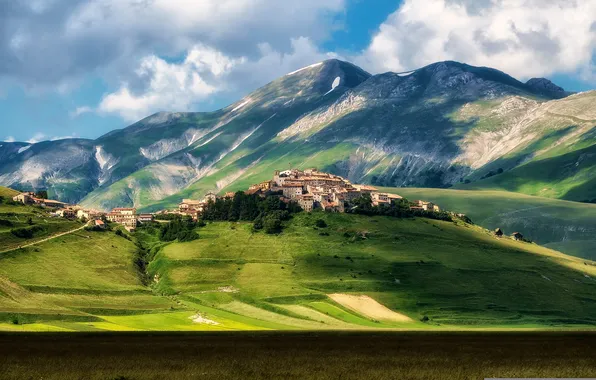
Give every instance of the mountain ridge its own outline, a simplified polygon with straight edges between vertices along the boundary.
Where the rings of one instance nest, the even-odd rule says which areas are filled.
[[[55,150],[68,147],[72,157],[79,157],[78,162],[44,168],[34,156],[36,144],[19,153],[24,146],[0,147],[0,157],[7,157],[0,166],[0,184],[24,188],[47,188],[56,198],[104,209],[123,204],[141,207],[164,204],[163,200],[180,195],[194,196],[207,189],[221,191],[235,182],[263,178],[269,160],[285,167],[289,163],[311,163],[361,182],[390,186],[446,187],[486,175],[492,165],[501,162],[554,133],[572,149],[591,128],[575,121],[575,113],[564,111],[558,119],[542,111],[564,94],[551,81],[535,78],[524,83],[496,69],[473,66],[453,61],[437,62],[409,72],[372,75],[350,63],[334,59],[310,65],[278,78],[226,107],[212,112],[158,112],[122,129],[111,131],[94,140],[84,139],[45,143],[50,149],[36,154],[45,157],[57,157]],[[516,161],[523,164],[534,156],[526,155]],[[570,121],[576,124],[564,133]]]

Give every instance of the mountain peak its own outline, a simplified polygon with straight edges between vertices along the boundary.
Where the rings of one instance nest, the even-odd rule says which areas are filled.
[[[556,98],[560,98],[564,97],[568,94],[562,87],[558,86],[548,79],[544,78],[532,78],[526,82],[526,85],[539,94],[548,96]]]

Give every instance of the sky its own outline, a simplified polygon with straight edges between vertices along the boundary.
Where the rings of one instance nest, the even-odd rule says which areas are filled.
[[[372,73],[412,70],[441,60],[454,60],[474,65],[494,67],[524,81],[533,77],[547,77],[571,92],[596,89],[596,0],[272,0],[0,0],[0,140],[33,142],[71,137],[96,138],[114,129],[122,128],[158,111],[211,111],[231,104],[257,88],[291,71],[330,58],[338,58],[352,62]]]

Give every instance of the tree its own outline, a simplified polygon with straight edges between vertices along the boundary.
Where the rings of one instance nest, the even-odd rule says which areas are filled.
[[[190,219],[185,219],[179,218],[173,220],[169,223],[162,225],[160,229],[159,237],[161,241],[165,241],[167,242],[176,240],[184,242],[195,240],[199,238],[199,236],[194,230],[196,224]]]
[[[268,215],[264,218],[263,223],[264,229],[267,234],[275,234],[280,232],[282,227],[281,220],[277,215],[271,214],[269,215]]]
[[[41,191],[37,191],[35,194],[36,197],[42,199],[48,199],[48,195],[47,190],[39,190]]]

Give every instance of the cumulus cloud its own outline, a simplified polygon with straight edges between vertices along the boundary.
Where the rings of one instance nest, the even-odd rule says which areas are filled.
[[[247,88],[255,88],[291,71],[322,60],[337,56],[333,54],[320,52],[308,38],[303,37],[291,40],[291,52],[282,54],[267,43],[259,44],[259,56],[255,58],[245,57],[232,58],[213,48],[202,45],[197,45],[190,49],[182,63],[169,63],[163,59],[154,55],[143,58],[140,63],[131,82],[124,82],[117,91],[107,94],[101,101],[97,108],[98,112],[116,114],[129,121],[134,121],[160,110],[188,111],[192,105],[202,101],[215,93],[240,93]]]
[[[549,75],[556,72],[576,73],[581,71],[584,77],[594,76],[594,65],[591,59],[596,50],[596,29],[593,24],[596,13],[596,1],[590,0],[406,0],[401,7],[382,24],[370,45],[356,61],[370,70],[377,72],[386,71],[403,71],[417,68],[440,60],[455,60],[477,65],[494,67],[521,78]]]
[[[40,87],[70,89],[76,86],[78,80],[90,74],[96,74],[116,82],[134,75],[129,69],[138,60],[153,54],[160,57],[181,57],[198,44],[212,47],[226,56],[255,58],[260,56],[259,44],[266,43],[281,52],[291,51],[290,38],[305,36],[315,41],[325,39],[335,27],[337,15],[343,12],[346,0],[306,0],[288,2],[275,0],[29,0],[0,1],[0,77],[8,77],[28,87]]]

